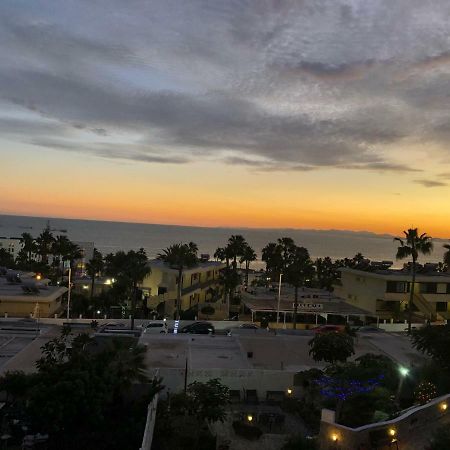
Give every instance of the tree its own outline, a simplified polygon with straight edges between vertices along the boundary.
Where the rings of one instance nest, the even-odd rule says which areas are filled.
[[[162,251],[163,253],[158,254],[158,259],[163,261],[172,268],[178,270],[177,287],[176,314],[178,320],[180,318],[181,310],[181,299],[183,279],[183,273],[184,269],[193,267],[198,264],[198,258],[197,256],[198,248],[196,244],[192,242],[187,244],[185,243],[175,244]]]
[[[207,315],[209,318],[209,316],[214,314],[215,310],[212,306],[208,305],[205,306],[201,308],[201,313]]]
[[[21,250],[19,251],[18,258],[27,268],[31,268],[33,261],[33,256],[37,251],[37,247],[36,242],[30,233],[24,232],[21,236],[20,242],[22,246]]]
[[[308,250],[306,248],[297,246],[292,243],[285,252],[286,264],[284,271],[285,278],[288,283],[294,287],[294,305],[293,324],[293,328],[296,329],[298,305],[298,292],[300,287],[305,286],[306,282],[312,278],[314,274],[314,267],[312,262],[310,259]]]
[[[412,258],[411,274],[412,278],[410,288],[408,308],[408,334],[411,334],[412,312],[416,274],[416,265],[419,254],[425,255],[430,254],[433,248],[431,237],[427,236],[425,232],[419,235],[417,227],[403,232],[405,236],[405,239],[398,238],[394,238],[394,241],[398,241],[400,245],[397,250],[396,259],[404,259],[410,257]]]
[[[104,267],[104,263],[102,254],[94,247],[92,258],[87,262],[86,267],[86,272],[91,278],[91,287],[90,296],[91,302],[94,295],[95,281],[96,278],[103,269]]]
[[[189,413],[196,416],[199,421],[206,421],[211,423],[219,421],[222,422],[226,419],[226,406],[229,402],[229,388],[220,383],[219,379],[211,379],[205,383],[195,381],[188,386],[187,393],[189,401]]]
[[[446,251],[443,256],[443,260],[444,266],[446,271],[450,271],[450,244],[444,244],[443,246],[446,250]]]
[[[52,247],[55,239],[48,225],[40,234],[36,240],[36,249],[37,253],[40,257],[41,262],[46,265],[48,264],[48,257],[52,252]]]
[[[231,255],[232,261],[232,265],[235,270],[237,269],[237,258],[243,255],[246,247],[248,246],[245,239],[242,235],[233,235],[228,239],[227,250],[227,254]]]
[[[253,248],[251,247],[247,244],[244,248],[243,253],[240,260],[241,263],[245,263],[245,283],[247,287],[248,285],[249,272],[250,264],[251,262],[256,261],[257,257],[257,255]]]
[[[134,324],[136,309],[136,300],[138,293],[138,286],[147,275],[151,273],[151,269],[148,264],[147,256],[145,250],[142,248],[138,251],[131,250],[127,253],[120,251],[115,254],[108,254],[105,259],[106,270],[108,274],[115,277],[116,281],[114,285],[114,289],[128,298],[131,302],[131,329],[134,329]]]
[[[317,286],[322,289],[326,289],[329,291],[333,291],[333,285],[340,283],[340,274],[338,270],[339,266],[338,262],[333,262],[330,257],[325,257],[323,258],[317,258],[314,263],[316,275]]]
[[[318,334],[308,342],[310,347],[309,353],[315,361],[324,361],[330,364],[334,364],[338,362],[344,362],[355,353],[354,348],[354,342],[352,337],[345,333],[328,333],[324,334]]]
[[[14,266],[14,259],[12,255],[5,249],[4,248],[0,248],[0,266],[9,268],[13,268]]]
[[[448,323],[447,325],[435,326],[428,325],[420,329],[413,331],[411,336],[413,347],[432,358],[441,368],[447,371],[450,371],[450,326]]]

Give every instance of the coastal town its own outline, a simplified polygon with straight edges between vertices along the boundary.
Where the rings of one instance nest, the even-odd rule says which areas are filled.
[[[200,386],[212,395],[225,395],[214,407],[220,409],[220,417],[197,419],[208,424],[186,448],[198,448],[198,440],[214,441],[217,448],[284,448],[290,442],[309,448],[380,448],[394,444],[400,448],[422,449],[432,438],[423,434],[423,427],[437,429],[447,423],[448,384],[432,365],[442,363],[443,349],[436,348],[430,336],[447,335],[450,298],[449,251],[441,262],[421,264],[418,256],[432,253],[432,239],[413,228],[392,242],[393,256],[404,264],[402,268],[393,268],[393,261],[371,261],[360,254],[334,261],[326,257],[312,260],[307,249],[285,236],[255,251],[241,235],[231,235],[226,246],[218,248],[213,256],[199,253],[196,243],[176,243],[162,251],[156,259],[148,259],[144,249],[102,255],[91,242],[72,242],[66,234],[57,234],[47,226],[36,238],[25,232],[18,238],[0,238],[0,331],[3,380],[42,371],[43,358],[48,358],[49,346],[72,347],[80,339],[86,339],[91,347],[107,347],[116,341],[132,342],[142,353],[141,368],[148,382],[157,384],[151,398],[145,396],[148,405],[142,408],[141,449],[162,448],[178,445],[163,434],[164,419],[160,416],[174,398]],[[49,439],[44,428],[41,434],[11,433],[11,440],[29,439],[37,448]],[[355,416],[355,407],[367,397],[373,404]],[[260,258],[266,269],[253,270],[252,266]],[[413,433],[408,426],[413,417],[417,425]],[[181,430],[176,439],[185,439]],[[5,402],[6,408],[16,404]]]

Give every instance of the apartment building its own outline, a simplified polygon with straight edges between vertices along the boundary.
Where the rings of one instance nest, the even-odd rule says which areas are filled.
[[[409,301],[412,277],[409,270],[400,270],[390,269],[369,271],[346,268],[341,268],[341,284],[334,287],[334,293],[349,303],[366,310],[383,319],[405,319],[404,313]],[[450,273],[438,272],[420,266],[416,278],[413,299],[413,311],[416,317],[428,320],[447,320],[450,316]]]
[[[215,309],[214,318],[225,318],[228,313],[224,301],[223,290],[219,282],[220,270],[226,266],[223,263],[215,261],[202,261],[192,268],[188,268],[183,271],[180,310],[185,311],[195,307],[199,312],[206,304],[211,306]],[[171,317],[176,310],[176,306],[178,283],[178,270],[169,266],[162,261],[156,259],[148,262],[152,272],[145,278],[141,284],[143,295],[147,297],[147,308],[154,309]]]

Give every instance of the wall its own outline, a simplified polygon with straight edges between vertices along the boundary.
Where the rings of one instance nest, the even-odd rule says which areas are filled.
[[[320,450],[356,450],[363,445],[370,449],[370,434],[376,432],[388,442],[393,439],[397,439],[399,445],[399,449],[406,450],[411,448],[410,442],[418,441],[423,438],[424,434],[429,435],[432,427],[439,425],[440,422],[450,420],[450,394],[437,398],[425,405],[411,408],[406,411],[400,416],[392,420],[368,425],[354,429],[333,423],[334,413],[327,410],[322,411],[322,418],[319,436],[320,446]],[[389,433],[389,430],[394,430],[395,434],[392,438]],[[442,405],[447,405],[446,410],[442,409]],[[337,437],[337,441],[333,441],[333,437]]]
[[[240,390],[242,399],[246,389],[256,390],[260,400],[265,400],[267,391],[279,391],[286,392],[287,388],[292,388],[294,379],[295,372],[271,370],[245,369],[188,369],[187,385],[195,381],[204,382],[214,378],[219,378],[222,383],[232,390]],[[159,374],[163,379],[163,383],[165,387],[165,391],[178,392],[184,390],[185,376],[185,369],[169,368],[159,368]]]

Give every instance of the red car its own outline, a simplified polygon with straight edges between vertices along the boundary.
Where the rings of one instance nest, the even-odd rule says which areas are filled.
[[[335,333],[339,333],[343,331],[343,327],[338,325],[323,325],[313,329],[314,333],[319,334]]]

